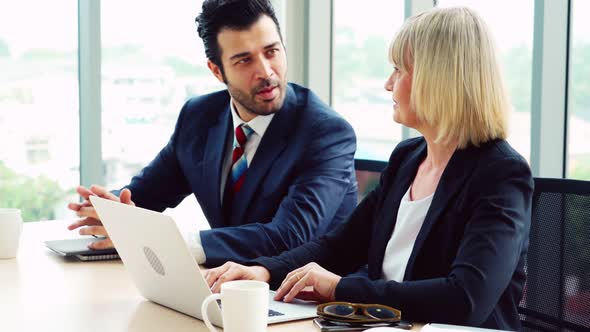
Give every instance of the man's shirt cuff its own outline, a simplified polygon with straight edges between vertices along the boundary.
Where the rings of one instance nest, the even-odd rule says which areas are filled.
[[[201,241],[200,232],[188,232],[184,234],[185,241],[189,250],[193,256],[196,262],[201,265],[205,263],[206,259],[205,253]]]

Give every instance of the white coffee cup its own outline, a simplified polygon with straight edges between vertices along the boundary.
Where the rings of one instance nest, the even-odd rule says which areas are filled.
[[[15,258],[17,254],[21,232],[22,232],[22,224],[23,226],[20,209],[0,208],[0,259],[6,259]]]
[[[216,330],[210,321],[207,314],[207,310],[210,303],[221,299],[222,316],[224,332],[261,332],[266,331],[268,315],[269,295],[269,285],[265,282],[250,280],[238,280],[227,282],[221,285],[221,292],[218,294],[211,294],[203,301],[201,310],[205,324],[212,332]]]

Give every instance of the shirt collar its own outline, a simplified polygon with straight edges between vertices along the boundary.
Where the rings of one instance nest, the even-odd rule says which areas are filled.
[[[246,123],[258,136],[263,137],[263,136],[275,114],[263,115],[259,115],[254,118],[247,123],[240,118],[237,111],[235,107],[232,99],[230,103],[231,112],[232,116],[233,126],[234,131],[240,124]]]

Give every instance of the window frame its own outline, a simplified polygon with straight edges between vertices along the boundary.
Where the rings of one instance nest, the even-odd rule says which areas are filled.
[[[569,59],[571,46],[570,41],[571,0],[535,0],[531,98],[531,153],[530,158],[533,175],[543,177],[565,178],[567,170],[567,124]],[[275,7],[285,38],[289,60],[288,75],[291,81],[310,87],[328,104],[332,104],[334,11],[334,0],[303,0],[299,1],[271,0]],[[100,0],[78,0],[79,46],[80,150],[80,181],[81,185],[104,184],[104,172],[101,149],[101,83]],[[436,0],[404,0],[406,18],[436,5]],[[419,135],[417,131],[402,127],[402,140]],[[360,161],[358,165],[369,165],[364,161]]]

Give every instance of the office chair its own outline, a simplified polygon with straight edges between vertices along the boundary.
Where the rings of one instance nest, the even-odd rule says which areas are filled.
[[[361,159],[355,159],[355,171],[358,184],[358,204],[362,201],[368,193],[374,189],[379,183],[381,173],[387,165],[386,161],[369,160]],[[368,277],[368,266],[364,265],[357,271],[347,276],[352,277]]]
[[[380,178],[381,173],[387,165],[386,161],[369,160],[361,159],[355,159],[355,165],[356,177],[358,184],[358,202],[360,203],[365,196],[378,185]]]
[[[524,331],[590,331],[590,182],[564,179],[535,178],[535,188],[533,197],[530,239],[526,268],[527,277],[522,300],[518,308]]]

